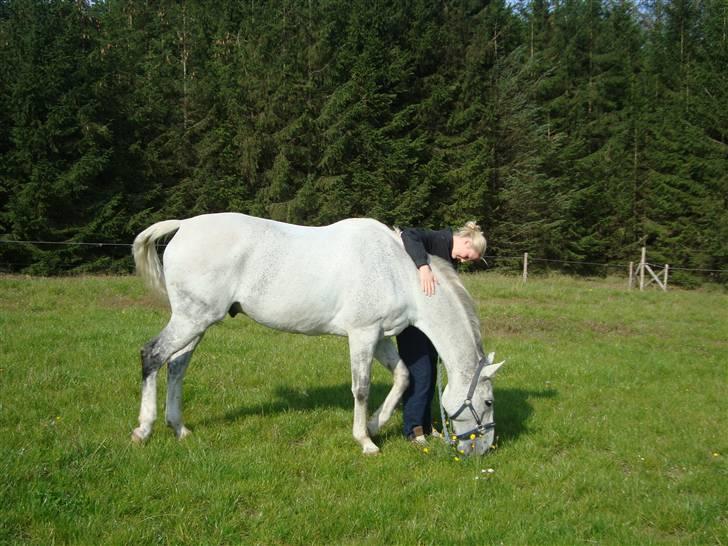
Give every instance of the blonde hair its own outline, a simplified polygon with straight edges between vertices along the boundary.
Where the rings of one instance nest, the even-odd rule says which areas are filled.
[[[485,238],[479,225],[474,221],[470,221],[454,233],[455,236],[471,239],[472,248],[477,251],[481,258],[484,256],[487,244],[486,238]]]

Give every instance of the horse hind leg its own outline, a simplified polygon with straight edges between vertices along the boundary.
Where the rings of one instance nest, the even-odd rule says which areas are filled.
[[[372,436],[376,435],[391,417],[407,387],[409,383],[409,373],[396,348],[390,338],[384,338],[378,343],[375,352],[375,358],[387,368],[393,375],[393,385],[381,406],[377,410],[371,417],[367,425],[368,432]]]
[[[156,391],[156,382],[158,370],[174,355],[183,349],[204,332],[205,328],[196,327],[188,321],[177,319],[173,316],[168,324],[158,336],[147,343],[141,350],[142,384],[141,382],[141,401],[139,417],[139,427],[135,428],[131,437],[132,441],[139,443],[144,442],[151,434],[154,422],[157,416]]]
[[[168,364],[168,374],[167,395],[165,409],[165,419],[168,426],[173,429],[177,438],[181,440],[189,435],[190,431],[184,426],[182,416],[182,389],[184,376],[192,355],[202,336],[198,336],[182,350],[172,356]]]
[[[156,398],[156,380],[158,371],[164,362],[161,357],[158,350],[159,336],[146,343],[141,351],[142,380],[141,387],[141,403],[139,415],[139,426],[133,430],[131,438],[133,442],[138,443],[144,442],[151,434],[153,424],[157,417]]]

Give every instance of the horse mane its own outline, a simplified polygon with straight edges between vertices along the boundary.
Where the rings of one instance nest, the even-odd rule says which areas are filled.
[[[431,256],[431,266],[436,276],[440,281],[444,280],[446,285],[452,289],[457,301],[466,315],[469,322],[478,347],[482,347],[482,338],[480,328],[481,327],[475,302],[462,283],[460,278],[452,265],[438,256]]]

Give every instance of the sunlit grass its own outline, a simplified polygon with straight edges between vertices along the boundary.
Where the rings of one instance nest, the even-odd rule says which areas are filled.
[[[376,441],[382,449],[380,457],[365,458],[351,436],[352,402],[346,340],[330,337],[305,337],[272,332],[238,316],[211,328],[195,355],[185,383],[185,416],[194,435],[179,443],[160,420],[151,441],[139,448],[128,441],[139,407],[139,347],[158,332],[169,317],[166,307],[148,296],[136,277],[57,279],[0,277],[0,543],[35,544],[69,543],[446,544],[567,544],[593,542],[613,544],[719,544],[727,542],[728,438],[726,391],[728,375],[728,295],[718,291],[627,292],[620,281],[593,282],[563,277],[529,279],[527,286],[515,278],[480,273],[464,280],[479,305],[486,348],[509,360],[498,376],[495,390],[498,449],[484,458],[455,461],[449,448],[435,443],[426,453],[401,439],[399,413]],[[387,373],[376,367],[373,400],[380,403],[391,383]],[[161,416],[165,385],[162,378],[159,392]]]

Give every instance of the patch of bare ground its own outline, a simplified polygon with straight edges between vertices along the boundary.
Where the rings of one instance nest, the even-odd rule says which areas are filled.
[[[600,321],[588,320],[580,323],[584,328],[586,330],[596,333],[610,335],[627,336],[631,336],[635,334],[634,330],[630,327],[624,324],[607,323]]]
[[[487,318],[482,321],[483,335],[488,337],[531,336],[536,336],[566,330],[573,332],[595,333],[602,335],[612,335],[622,337],[635,335],[633,329],[626,325],[609,323],[591,320],[580,321],[566,318],[558,320],[520,316],[501,316]]]
[[[133,308],[141,308],[161,310],[168,310],[168,303],[159,297],[152,294],[147,294],[140,296],[117,295],[111,294],[103,294],[97,301],[98,306],[109,309],[117,310]]]
[[[489,337],[527,336],[532,335],[537,335],[550,332],[559,329],[559,325],[547,320],[521,316],[502,316],[488,318],[482,322],[482,327],[484,336]]]

